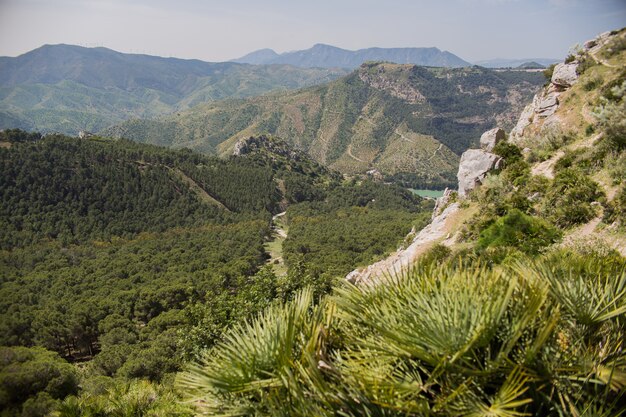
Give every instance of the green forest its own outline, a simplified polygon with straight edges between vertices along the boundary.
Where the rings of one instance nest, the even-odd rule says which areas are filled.
[[[153,392],[161,398],[176,398],[172,386],[173,376],[187,362],[222,340],[224,331],[276,302],[286,302],[305,286],[315,286],[317,297],[329,292],[335,280],[356,267],[378,259],[396,249],[413,222],[423,222],[431,206],[402,188],[356,179],[348,181],[299,154],[283,150],[287,145],[278,139],[267,139],[270,144],[246,155],[225,160],[196,153],[97,137],[83,139],[10,130],[0,133],[0,149],[2,209],[0,240],[0,346],[4,346],[0,371],[0,400],[4,415],[43,415],[74,400],[60,401],[69,395],[98,398],[103,405],[112,402],[102,395],[123,396]],[[283,249],[289,273],[277,276],[268,260],[263,244],[271,239],[270,217],[284,209],[294,232]],[[332,256],[347,250],[355,256]]]

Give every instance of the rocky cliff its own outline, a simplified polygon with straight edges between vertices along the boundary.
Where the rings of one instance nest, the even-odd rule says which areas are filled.
[[[586,43],[563,62],[555,66],[549,82],[524,109],[517,124],[507,137],[502,129],[494,128],[484,133],[479,141],[481,148],[468,150],[462,155],[458,172],[458,193],[449,191],[437,202],[431,223],[424,229],[409,236],[410,245],[380,262],[352,272],[345,278],[351,283],[372,284],[409,267],[438,243],[458,251],[475,247],[479,232],[503,219],[506,213],[514,209],[546,228],[557,226],[562,239],[540,243],[557,247],[575,247],[581,250],[615,251],[626,257],[626,118],[626,30],[602,34]],[[499,142],[504,142],[505,158],[494,153]],[[508,163],[512,167],[501,175],[497,172]],[[531,239],[520,228],[520,239]]]

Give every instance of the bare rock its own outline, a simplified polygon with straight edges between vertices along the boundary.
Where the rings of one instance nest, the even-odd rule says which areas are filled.
[[[566,88],[570,87],[578,81],[578,75],[576,71],[578,66],[578,62],[567,63],[569,64],[561,63],[555,66],[551,80],[552,84],[562,87]]]
[[[405,249],[394,253],[387,258],[366,267],[360,270],[355,270],[349,273],[345,278],[348,282],[357,285],[377,285],[385,282],[386,277],[390,277],[398,274],[410,267],[416,260],[421,255],[431,248],[434,244],[447,238],[453,223],[454,215],[460,210],[460,204],[455,202],[449,205],[415,236],[411,244]]]
[[[559,104],[558,97],[558,93],[552,92],[547,95],[541,99],[535,112],[538,117],[545,118],[555,113],[557,108]]]
[[[440,215],[442,211],[446,208],[453,199],[454,191],[446,187],[444,191],[443,196],[436,199],[435,204],[432,215],[431,220]]]
[[[470,149],[463,153],[460,162],[457,176],[459,183],[458,195],[464,196],[478,185],[480,185],[488,172],[499,167],[502,161],[501,157],[486,151],[477,149]]]
[[[533,102],[527,105],[522,112],[518,121],[516,125],[510,133],[510,140],[514,142],[518,139],[524,135],[525,128],[531,124],[534,118],[535,112],[535,102],[539,100],[537,95],[533,98]]]
[[[484,132],[481,136],[480,141],[480,145],[481,149],[491,152],[493,149],[500,141],[505,140],[506,135],[504,130],[500,128],[495,128]]]

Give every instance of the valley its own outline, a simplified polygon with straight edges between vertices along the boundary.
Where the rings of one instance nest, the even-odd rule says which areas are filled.
[[[278,416],[282,417],[451,416],[619,416],[626,410],[626,47],[626,28],[600,34],[571,50],[564,61],[546,67],[527,61],[519,68],[483,69],[439,48],[367,48],[351,51],[326,45],[280,54],[264,48],[232,62],[217,63],[121,53],[109,49],[50,44],[15,58],[0,57],[0,387],[0,417]]]
[[[288,140],[293,146],[306,152],[318,162],[344,173],[355,174],[374,169],[379,171],[390,181],[399,182],[406,186],[438,188],[453,186],[459,155],[479,138],[480,133],[495,124],[512,127],[517,114],[543,81],[543,74],[514,71],[499,72],[478,68],[446,69],[369,62],[350,75],[326,85],[285,93],[271,94],[244,100],[231,100],[198,106],[188,111],[155,120],[132,120],[105,130],[103,134],[142,142],[174,147],[187,147],[201,152],[228,155],[241,137],[268,133]]]

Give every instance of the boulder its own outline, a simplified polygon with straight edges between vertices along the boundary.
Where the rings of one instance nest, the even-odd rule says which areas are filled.
[[[471,190],[482,183],[482,181],[489,171],[499,168],[503,158],[499,156],[483,150],[477,149],[470,149],[463,153],[460,161],[459,170],[457,176],[459,184],[459,188],[458,192],[460,196],[464,196]]]
[[[558,93],[550,93],[543,98],[539,103],[538,107],[536,111],[537,116],[544,118],[549,116],[555,113],[557,108],[559,104],[558,97]]]
[[[578,75],[576,71],[578,66],[578,62],[567,63],[569,64],[562,63],[558,64],[554,69],[552,77],[551,82],[555,85],[566,88],[570,87],[578,81]]]
[[[500,128],[495,128],[490,130],[483,133],[480,138],[480,145],[481,149],[491,152],[496,145],[496,144],[505,139],[505,131]]]

